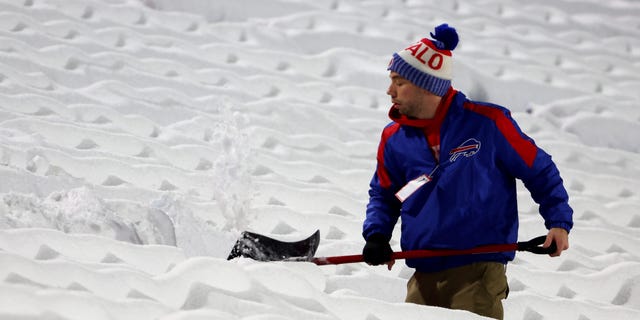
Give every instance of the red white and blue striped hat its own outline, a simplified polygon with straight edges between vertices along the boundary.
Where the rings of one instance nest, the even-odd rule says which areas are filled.
[[[415,85],[431,92],[436,95],[441,96],[445,95],[451,85],[452,73],[452,55],[451,51],[457,46],[459,39],[456,30],[445,23],[435,28],[435,33],[430,33],[432,39],[424,38],[399,52],[393,54],[393,57],[387,69],[396,72],[413,83]]]

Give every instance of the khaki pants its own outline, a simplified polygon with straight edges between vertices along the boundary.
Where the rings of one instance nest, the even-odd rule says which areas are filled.
[[[503,309],[501,300],[506,298],[508,290],[505,265],[495,262],[479,262],[473,264],[432,273],[425,273],[415,272],[407,284],[407,293],[406,302],[452,309],[468,310],[477,314],[498,319],[503,319]]]

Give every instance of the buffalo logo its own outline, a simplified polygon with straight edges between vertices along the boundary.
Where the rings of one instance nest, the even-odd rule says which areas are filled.
[[[455,148],[450,151],[450,157],[449,161],[454,162],[461,156],[469,157],[474,155],[480,150],[481,144],[477,139],[472,138],[467,140],[459,146]]]

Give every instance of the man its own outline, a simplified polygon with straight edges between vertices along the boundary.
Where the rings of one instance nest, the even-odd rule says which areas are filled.
[[[572,226],[572,210],[568,203],[568,196],[556,167],[549,156],[521,131],[507,109],[496,105],[471,101],[451,87],[452,51],[459,41],[456,30],[444,24],[436,28],[430,39],[424,39],[394,54],[389,66],[391,83],[387,92],[393,104],[388,116],[394,121],[384,128],[377,155],[377,168],[370,185],[370,198],[363,227],[363,235],[366,241],[363,253],[365,261],[372,265],[387,264],[390,269],[393,264],[389,241],[398,218],[402,217],[401,244],[402,250],[433,249],[466,249],[482,245],[512,243],[517,242],[518,226],[516,178],[522,180],[536,202],[549,230],[544,247],[549,247],[554,241],[559,249],[550,256],[558,256],[568,248],[568,233]],[[410,259],[405,262],[416,271],[408,283],[407,302],[467,310],[486,316],[501,319],[503,315],[502,301],[508,293],[505,265],[515,257],[513,252],[474,255]]]

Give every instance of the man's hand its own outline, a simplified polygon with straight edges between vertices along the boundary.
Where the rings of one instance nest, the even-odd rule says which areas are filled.
[[[550,256],[555,257],[561,255],[562,251],[569,249],[568,232],[563,228],[551,228],[548,233],[545,242],[542,246],[547,249],[554,241],[558,250],[554,253],[550,254]]]
[[[386,264],[390,271],[395,261],[390,258],[393,252],[390,246],[388,238],[381,234],[377,233],[372,235],[368,238],[366,243],[363,249],[363,258],[366,263],[370,265],[377,265]]]

